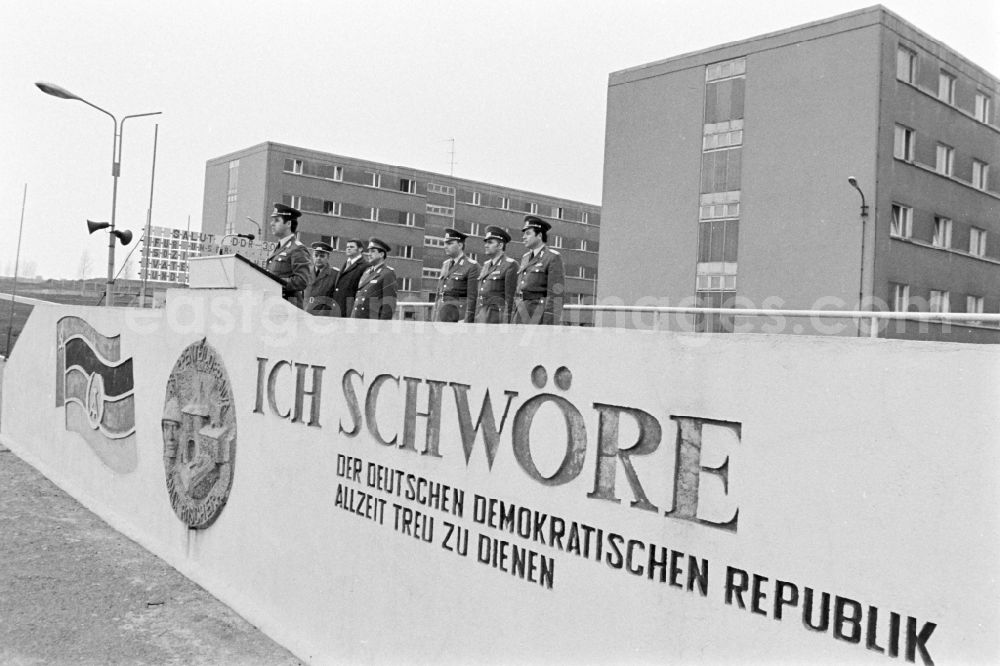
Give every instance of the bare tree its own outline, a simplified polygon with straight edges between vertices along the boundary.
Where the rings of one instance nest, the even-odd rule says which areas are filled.
[[[131,279],[134,277],[135,269],[134,255],[130,254],[126,258],[121,273],[121,277],[127,279]]]
[[[36,277],[37,265],[37,261],[29,259],[27,259],[22,262],[18,271],[19,277],[30,278]]]
[[[87,279],[93,266],[93,261],[89,253],[86,249],[81,255],[77,274],[81,284],[81,295],[85,294]]]

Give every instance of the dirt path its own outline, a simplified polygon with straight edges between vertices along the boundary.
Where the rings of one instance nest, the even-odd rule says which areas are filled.
[[[293,665],[302,663],[213,597],[152,554],[115,531],[0,444],[0,663],[13,665],[112,664],[172,664]]]

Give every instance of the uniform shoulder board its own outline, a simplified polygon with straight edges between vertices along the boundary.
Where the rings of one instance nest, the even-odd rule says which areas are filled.
[[[547,247],[548,251],[557,256],[560,256],[560,253],[557,251]]]
[[[513,264],[517,264],[518,262],[514,259],[510,257],[505,257],[505,262]]]
[[[468,261],[473,265],[478,265],[478,263],[475,259],[469,258],[468,257]]]

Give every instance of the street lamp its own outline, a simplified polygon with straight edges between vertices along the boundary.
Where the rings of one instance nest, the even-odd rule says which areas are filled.
[[[864,269],[865,263],[864,259],[865,243],[865,226],[868,216],[868,207],[863,193],[858,184],[857,179],[853,176],[848,176],[848,182],[859,194],[861,198],[861,207],[860,211],[861,221],[861,254],[860,273],[859,296],[858,309],[862,310],[864,282]],[[861,335],[861,324],[859,320],[859,330],[858,334]]]
[[[105,306],[111,306],[113,297],[115,240],[119,235],[115,229],[118,180],[120,172],[122,145],[122,133],[125,120],[132,118],[157,115],[162,112],[154,112],[128,115],[123,117],[120,122],[115,116],[106,110],[86,100],[55,84],[40,82],[36,82],[36,86],[44,93],[58,98],[70,100],[77,100],[109,116],[114,121],[114,129],[112,161],[113,190],[111,216],[109,227],[109,241],[107,279],[105,297]]]

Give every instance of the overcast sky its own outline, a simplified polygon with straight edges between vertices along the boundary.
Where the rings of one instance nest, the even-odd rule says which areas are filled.
[[[455,175],[597,204],[601,203],[606,87],[609,72],[845,13],[871,4],[846,0],[723,0],[475,2],[414,1],[218,2],[70,2],[2,0],[0,52],[0,274],[13,265],[24,184],[28,188],[21,258],[46,277],[76,277],[84,251],[91,257],[94,277],[106,271],[107,235],[86,236],[85,220],[110,219],[112,121],[84,104],[43,95],[33,86],[36,81],[54,82],[119,116],[161,110],[163,115],[126,122],[117,223],[140,234],[149,208],[154,124],[160,124],[151,221],[158,226],[200,228],[206,160],[268,140],[447,174],[451,167],[450,142],[455,138]],[[1000,3],[996,0],[893,0],[886,7],[995,75],[1000,75]]]

